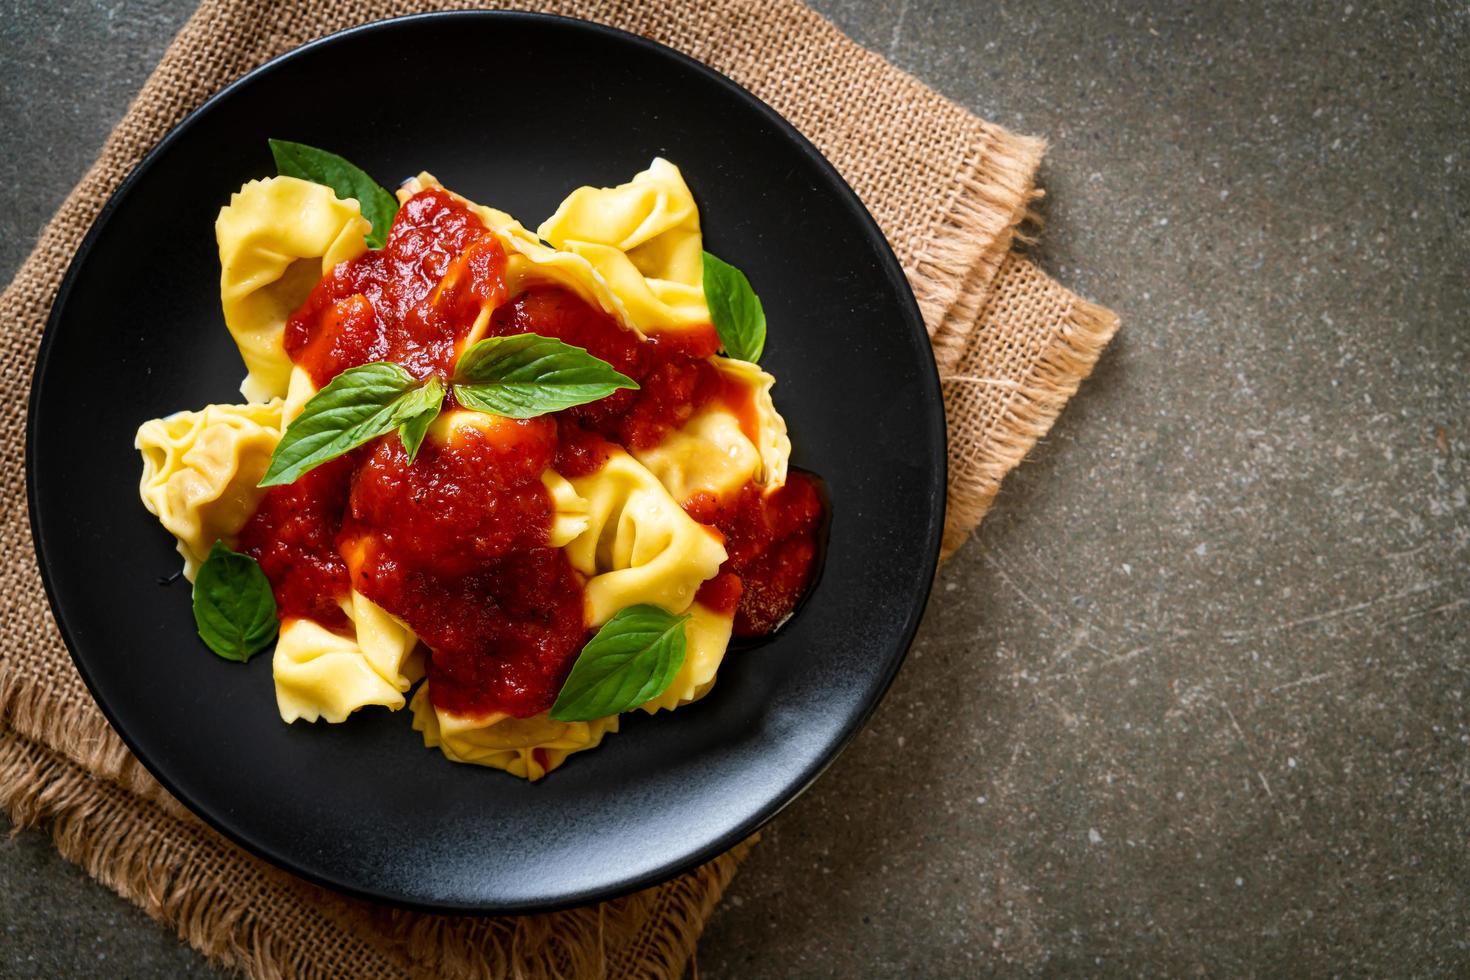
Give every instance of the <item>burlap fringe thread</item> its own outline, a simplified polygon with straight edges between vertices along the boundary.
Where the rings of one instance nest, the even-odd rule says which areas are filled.
[[[340,949],[345,935],[364,935],[360,926],[346,933],[342,918],[361,916],[358,905],[263,867],[258,872],[276,882],[222,877],[211,851],[232,846],[186,814],[167,795],[141,803],[127,788],[92,776],[51,751],[11,731],[0,737],[0,803],[20,826],[47,825],[60,854],[167,926],[218,964],[263,980],[343,976],[339,968],[321,958],[323,950],[332,950],[336,962],[353,964],[357,977],[448,976],[490,980],[503,977],[679,976],[689,961],[703,926],[754,840],[747,841],[694,872],[664,886],[601,905],[548,915],[513,918],[434,917],[379,908],[374,923],[380,940],[353,951]],[[638,943],[616,947],[616,959],[609,957],[608,935],[638,935]],[[666,927],[651,932],[643,927],[654,917]],[[269,906],[241,900],[247,895],[270,899]],[[156,810],[140,822],[139,805]]]
[[[259,977],[486,977],[681,976],[701,931],[753,839],[678,880],[601,906],[517,919],[419,915],[354,902],[248,858],[186,811],[136,761],[83,691],[9,666],[0,677],[0,802],[18,827],[48,825],[61,854],[168,926],[217,964]],[[1046,432],[1118,328],[1114,314],[1074,297],[1010,250],[1036,192],[1031,182],[1045,144],[981,124],[984,134],[948,190],[938,222],[925,227],[899,189],[863,171],[871,185],[853,181],[890,233],[930,331],[950,422],[950,494],[943,553],[956,549],[992,503],[1004,477]],[[768,86],[762,72],[775,43],[795,32],[810,49],[837,46],[902,93],[895,100],[928,99],[946,121],[963,113],[839,35],[831,25],[800,4],[768,5],[714,0],[707,21],[616,0],[576,7],[577,12],[669,42],[739,78],[795,121],[854,179],[845,162],[871,168],[884,146],[850,147],[843,119],[811,110],[811,93]],[[228,0],[207,0],[138,97],[179,115],[248,64],[236,65],[247,47],[268,56],[320,33],[407,9],[396,0],[348,5],[326,0],[305,16]],[[0,382],[8,392],[25,393],[39,331],[58,277],[109,190],[162,132],[130,125],[133,110],[55,219],[0,302],[21,333],[5,337]],[[36,589],[23,496],[19,439],[0,446],[5,567],[29,566],[18,579]],[[13,588],[0,596],[0,612],[17,625],[8,641],[34,648],[59,645],[48,609],[36,617],[21,607],[36,599]],[[24,397],[0,405],[12,432],[23,429]],[[747,36],[756,54],[726,47],[725,37]],[[722,17],[742,31],[714,28]]]

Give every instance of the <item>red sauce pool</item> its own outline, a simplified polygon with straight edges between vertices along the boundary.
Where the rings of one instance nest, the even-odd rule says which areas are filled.
[[[727,498],[698,493],[684,509],[699,522],[714,526],[724,534],[728,558],[722,570],[737,575],[742,585],[734,625],[735,635],[748,637],[769,634],[792,612],[810,583],[816,552],[816,537],[823,513],[823,504],[815,482],[803,473],[792,472],[782,487],[764,495],[754,484]]]
[[[406,622],[429,648],[430,694],[435,706],[468,716],[502,711],[522,718],[549,709],[584,642],[582,582],[561,551],[547,546],[553,504],[539,477],[548,466],[571,478],[600,469],[613,442],[635,449],[651,448],[713,401],[733,411],[753,436],[754,392],[708,363],[719,343],[712,327],[642,339],[567,290],[535,288],[506,303],[503,248],[471,209],[440,189],[414,195],[399,211],[384,248],[343,263],[322,279],[286,326],[286,348],[320,388],[344,369],[389,359],[419,377],[451,374],[457,351],[485,307],[495,308],[485,327],[488,336],[533,332],[585,348],[640,384],[597,402],[524,422],[492,419],[483,427],[461,426],[445,443],[427,438],[412,465],[394,434],[267,493],[241,536],[241,548],[259,560],[274,589],[282,616],[306,616],[341,632],[351,627],[338,605],[352,587]],[[753,485],[724,500],[702,497],[688,503],[688,513],[724,533],[730,557],[720,574],[702,586],[697,598],[712,610],[734,612],[737,634],[769,633],[794,607],[810,581],[822,503],[813,484],[795,473],[783,489],[764,495]]]

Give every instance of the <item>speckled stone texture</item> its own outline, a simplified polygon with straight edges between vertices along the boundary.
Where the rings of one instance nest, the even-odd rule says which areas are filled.
[[[773,823],[711,925],[698,962],[703,979],[1048,973],[1465,975],[1470,969],[1470,516],[1466,456],[1470,451],[1470,135],[1470,13],[1462,4],[1265,4],[1248,11],[1102,3],[1068,11],[1039,5],[817,0],[844,30],[988,119],[1050,138],[1040,261],[1064,283],[1120,312],[1126,327],[1056,429],[1008,483],[980,534],[943,570],[915,651],[872,723],[819,783]],[[11,273],[50,212],[83,170],[191,5],[177,0],[92,4],[0,1],[0,269]],[[211,976],[207,965],[54,855],[39,833],[0,845],[0,975]]]

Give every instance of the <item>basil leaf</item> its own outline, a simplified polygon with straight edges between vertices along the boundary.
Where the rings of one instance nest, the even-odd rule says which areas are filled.
[[[442,383],[422,384],[399,365],[387,362],[375,362],[344,370],[306,403],[301,413],[291,422],[274,450],[269,467],[259,485],[265,487],[292,483],[306,472],[435,409],[443,401]]]
[[[224,659],[245,662],[274,639],[278,631],[277,609],[270,583],[254,558],[232,551],[220,542],[216,542],[206,560],[200,567],[193,588],[192,605],[199,636],[211,650]]]
[[[766,336],[766,319],[762,305],[745,275],[737,268],[704,251],[703,256],[703,285],[707,306],[724,350],[732,358],[755,362],[762,356]]]
[[[635,605],[619,612],[585,645],[550,712],[551,719],[563,721],[587,721],[630,710],[663,693],[683,665],[686,648],[685,622],[689,615],[675,616],[654,605]]]
[[[441,412],[444,394],[444,383],[437,377],[432,377],[420,390],[409,397],[428,402],[428,406],[418,414],[410,417],[401,424],[398,430],[400,439],[408,455],[409,464],[413,462],[430,426]]]
[[[638,389],[637,384],[585,350],[532,332],[482,340],[466,350],[459,360],[452,389],[457,400],[464,407],[517,419],[529,418],[601,399],[621,388]]]
[[[268,142],[279,173],[328,186],[341,200],[354,199],[358,201],[362,215],[372,224],[372,232],[365,236],[370,247],[377,249],[383,247],[398,206],[395,196],[373,180],[368,174],[340,156],[300,143],[271,139]]]

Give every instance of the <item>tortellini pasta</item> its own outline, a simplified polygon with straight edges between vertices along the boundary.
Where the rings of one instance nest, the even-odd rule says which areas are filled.
[[[702,247],[697,210],[676,166],[656,159],[654,165],[623,187],[607,189],[582,188],[572,193],[537,236],[508,214],[454,195],[473,209],[501,242],[507,252],[506,285],[512,297],[533,286],[546,285],[564,287],[641,335],[710,322],[702,286]],[[398,193],[402,201],[427,188],[444,188],[431,174],[423,173],[405,183]]]
[[[703,697],[714,685],[717,672],[724,658],[732,633],[734,614],[718,612],[697,601],[687,609],[690,618],[685,623],[686,645],[685,659],[678,673],[665,691],[641,706],[642,711],[652,714],[661,709],[672,710]]]
[[[552,541],[558,538],[556,526],[572,514],[585,528],[565,545],[568,560],[586,579],[584,587],[587,627],[599,627],[621,609],[644,602],[658,605],[672,612],[687,612],[685,659],[669,688],[640,707],[649,713],[677,707],[702,697],[712,686],[732,633],[733,613],[717,613],[694,600],[700,583],[717,573],[726,553],[718,536],[686,515],[647,469],[625,453],[616,450],[598,473],[570,480],[549,471],[543,477],[557,509]],[[433,707],[425,684],[411,701],[415,728],[423,734],[426,747],[437,748],[452,761],[491,766],[534,781],[558,766],[572,753],[596,746],[605,734],[617,731],[617,716],[590,722],[558,722],[543,714],[520,720],[502,714],[473,719]]]
[[[590,522],[589,510],[591,506],[586,499],[579,495],[571,483],[553,470],[549,469],[542,473],[541,480],[552,500],[553,512],[552,526],[549,531],[549,546],[558,548],[565,547],[586,531]]]
[[[612,716],[588,722],[562,722],[553,720],[543,713],[522,720],[498,713],[481,719],[466,717],[436,708],[430,701],[429,684],[424,684],[415,694],[411,704],[414,728],[422,733],[426,747],[437,748],[451,761],[489,766],[532,781],[537,780],[562,764],[569,755],[598,746],[605,735],[618,730],[618,716]]]
[[[140,493],[144,506],[174,535],[190,581],[216,541],[231,541],[250,518],[263,492],[256,485],[264,474],[282,430],[282,402],[275,400],[265,404],[217,405],[147,421],[138,430],[134,444],[144,457]]]
[[[719,357],[715,365],[749,391],[751,402],[743,418],[727,405],[716,402],[699,413],[653,448],[635,450],[636,459],[649,469],[678,503],[686,504],[697,494],[727,495],[751,481],[768,490],[780,487],[786,480],[790,449],[784,420],[776,410],[770,393],[775,378],[748,362]]]
[[[634,176],[630,182],[611,188],[581,187],[571,193],[552,216],[540,225],[536,234],[556,248],[585,258],[623,301],[634,324],[645,333],[711,322],[702,287],[702,240],[697,207],[679,169],[667,160],[655,158],[648,169]]]
[[[542,713],[522,720],[501,714],[471,719],[433,706],[427,682],[416,692],[410,704],[414,728],[422,733],[427,748],[438,748],[450,761],[491,766],[534,782],[558,767],[573,753],[596,747],[606,734],[618,732],[617,715],[588,722],[559,722]],[[640,707],[650,714],[683,706],[704,696],[712,688],[731,636],[733,613],[718,613],[695,601],[687,610],[685,660],[667,690]]]
[[[404,693],[422,674],[422,666],[414,656],[417,639],[406,626],[355,590],[342,605],[352,627],[352,637],[342,636],[309,619],[295,618],[283,622],[272,663],[278,710],[284,722],[325,720],[330,723],[342,723],[355,709],[376,704],[396,711],[405,705]]]
[[[293,366],[290,374],[282,412],[283,422],[287,425],[301,412],[305,404],[318,391],[308,371],[300,366]]]
[[[791,447],[785,420],[775,408],[771,393],[776,378],[751,362],[729,358],[715,358],[713,364],[728,376],[749,387],[752,392],[752,424],[753,432],[749,433],[763,464],[753,477],[758,484],[769,489],[780,487],[786,482]]]
[[[585,302],[618,320],[625,327],[637,329],[623,301],[589,262],[576,254],[548,247],[513,217],[497,209],[479,204],[448,190],[431,174],[424,172],[404,183],[397,193],[401,202],[424,190],[432,188],[443,190],[472,209],[499,240],[506,252],[505,280],[509,297],[513,297],[535,286],[554,286],[568,289]],[[483,324],[477,323],[478,332],[472,330],[464,342],[468,345],[477,341],[483,331]]]
[[[753,442],[743,431],[739,419],[728,410],[717,408],[699,414],[652,449],[636,450],[634,455],[660,482],[674,499],[683,505],[700,492],[721,495],[737,490],[764,469],[762,459]]]
[[[292,177],[280,176],[246,183],[217,217],[216,230],[221,266],[221,296],[225,322],[238,347],[249,373],[240,388],[247,399],[255,403],[286,395],[292,366],[283,344],[285,322],[323,276],[341,262],[356,257],[367,248],[364,236],[372,229],[355,200],[341,200],[327,187]]]
[[[721,536],[690,518],[647,469],[622,450],[614,450],[601,470],[569,481],[579,496],[588,501],[589,528],[565,547],[571,566],[587,578],[584,588],[588,627],[598,628],[619,611],[633,605],[648,603],[678,614],[692,603],[700,584],[715,575],[727,556]]]

